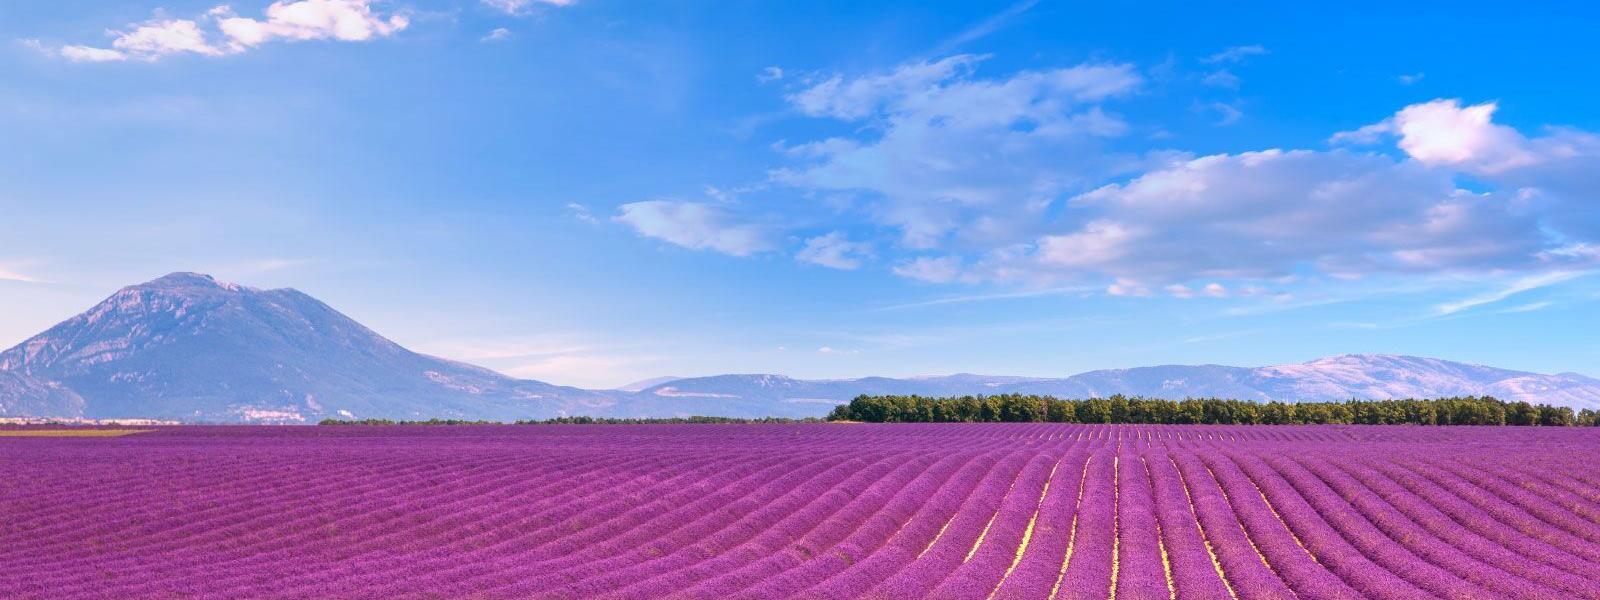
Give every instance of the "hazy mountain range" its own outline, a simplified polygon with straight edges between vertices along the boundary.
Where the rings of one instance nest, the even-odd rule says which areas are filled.
[[[1253,368],[1212,365],[1176,365],[1093,371],[1062,378],[1034,378],[962,374],[936,377],[800,380],[769,373],[654,379],[612,390],[588,390],[508,377],[487,369],[408,351],[308,295],[292,289],[261,290],[222,282],[201,274],[178,273],[122,289],[96,306],[0,354],[0,416],[167,419],[202,422],[312,422],[324,418],[464,418],[506,420],[567,415],[628,416],[720,415],[729,416],[819,416],[855,395],[884,393],[935,395],[1030,393],[1076,398],[1122,394],[1172,398],[1211,396],[1248,399],[1319,400],[1442,396],[1472,394],[1577,407],[1600,407],[1600,380],[1572,373],[1546,375],[1419,357],[1383,355],[1344,355],[1298,364]]]

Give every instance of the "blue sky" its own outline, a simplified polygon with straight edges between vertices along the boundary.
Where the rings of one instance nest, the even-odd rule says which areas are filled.
[[[1547,372],[1599,373],[1600,276],[1600,82],[1592,77],[1594,7],[1491,3],[1214,3],[649,2],[500,0],[66,1],[0,4],[0,346],[11,346],[128,284],[187,269],[258,287],[299,287],[408,347],[556,383],[604,387],[653,376],[767,371],[811,378],[963,372],[1042,375],[1165,363],[1277,364],[1354,351],[1417,354]]]

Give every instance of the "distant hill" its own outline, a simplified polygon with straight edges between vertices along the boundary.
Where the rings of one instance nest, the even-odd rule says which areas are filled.
[[[703,415],[743,417],[825,415],[834,405],[860,394],[948,395],[1026,393],[1078,398],[1122,394],[1169,398],[1208,396],[1248,399],[1321,400],[1479,395],[1584,408],[1600,406],[1600,380],[1575,374],[1543,375],[1426,358],[1384,355],[1345,355],[1298,364],[1253,368],[1212,365],[1148,367],[1088,372],[1064,378],[1032,378],[962,374],[936,377],[803,380],[768,374],[653,379],[614,390],[588,390],[512,378],[486,369],[409,351],[311,297],[293,289],[263,290],[221,282],[200,273],[178,273],[122,289],[96,306],[0,354],[0,416],[167,419],[194,422],[312,422],[325,418],[452,418],[506,420],[573,415],[644,417]]]
[[[293,289],[261,290],[217,281],[203,274],[175,273],[149,282],[124,288],[96,306],[0,354],[0,415],[105,418],[143,417],[192,421],[301,422],[340,416],[403,418],[447,417],[508,419],[605,409],[616,401],[605,394],[511,378],[482,368],[410,352],[311,297]]]
[[[944,395],[1016,393],[1050,395],[1065,398],[1082,398],[1120,394],[1162,398],[1213,397],[1260,400],[1319,401],[1352,399],[1423,398],[1459,395],[1491,395],[1504,400],[1554,404],[1579,408],[1600,408],[1600,380],[1576,374],[1544,375],[1428,358],[1388,355],[1343,355],[1297,364],[1253,368],[1212,365],[1175,365],[1092,371],[1064,378],[1028,378],[970,375],[900,379],[876,377],[846,380],[798,380],[776,375],[729,375],[681,379],[640,391],[667,397],[715,398],[728,405],[747,406],[841,402],[859,394],[897,394]]]

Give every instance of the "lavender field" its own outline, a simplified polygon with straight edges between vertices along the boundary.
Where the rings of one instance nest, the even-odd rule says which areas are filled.
[[[1040,424],[331,427],[172,427],[113,437],[0,436],[0,597],[11,598],[1109,598],[1600,598],[1600,431],[1578,428],[1462,428],[1354,426],[1097,426]]]

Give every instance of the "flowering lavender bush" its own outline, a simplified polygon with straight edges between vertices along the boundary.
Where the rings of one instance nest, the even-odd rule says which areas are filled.
[[[266,427],[161,427],[121,437],[11,437],[0,441],[0,597],[9,598],[391,598],[1109,598],[1350,598],[1477,597],[1600,598],[1600,432],[1593,429],[1339,426],[1095,425],[1015,423],[1011,424],[788,424],[276,428]]]

